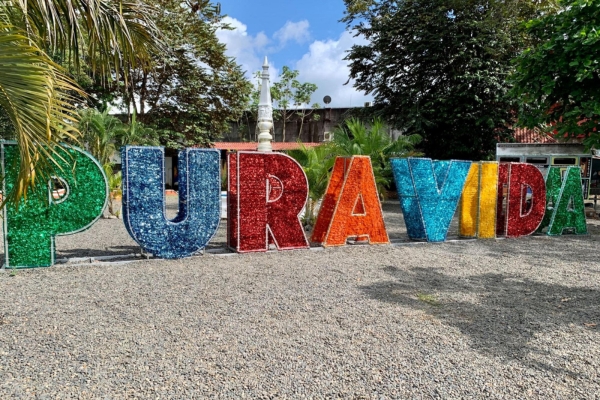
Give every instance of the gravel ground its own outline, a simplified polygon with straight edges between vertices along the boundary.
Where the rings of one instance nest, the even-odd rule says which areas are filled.
[[[253,254],[210,254],[174,261],[151,259],[125,263],[60,264],[51,268],[0,272],[0,335],[0,398],[266,398],[487,398],[600,399],[600,263],[598,259],[600,232],[598,221],[590,221],[590,236],[577,237],[455,241],[438,244],[408,244],[397,201],[384,206],[385,218],[394,246],[362,246]],[[57,239],[58,257],[122,255],[140,251],[128,236],[120,220],[102,219],[88,232]],[[210,247],[221,248],[225,240],[224,223]],[[448,237],[457,235],[454,224]]]

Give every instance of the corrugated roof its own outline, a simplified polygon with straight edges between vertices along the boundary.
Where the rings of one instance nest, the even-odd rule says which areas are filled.
[[[552,136],[546,133],[542,132],[537,129],[517,128],[514,131],[514,137],[517,143],[558,143],[558,141]]]
[[[221,150],[227,150],[248,151],[257,150],[258,142],[214,142],[214,148]],[[274,151],[283,151],[290,150],[299,149],[300,147],[299,143],[295,142],[273,142],[272,147]],[[301,144],[306,147],[315,147],[320,145],[323,143],[309,142],[305,142]]]

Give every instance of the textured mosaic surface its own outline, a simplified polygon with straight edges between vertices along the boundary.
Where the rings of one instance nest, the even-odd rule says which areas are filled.
[[[55,179],[65,186],[65,193],[53,192],[52,183],[39,181],[26,200],[21,201],[18,208],[9,203],[4,210],[4,221],[6,255],[5,266],[11,268],[43,267],[52,265],[55,260],[55,236],[72,234],[87,229],[100,217],[108,199],[107,181],[102,168],[92,156],[78,148],[70,147],[58,151],[63,160],[59,162],[61,170],[57,170]],[[1,148],[5,179],[3,191],[8,194],[14,186],[18,171],[18,150],[15,144],[3,142]]]
[[[498,168],[497,193],[497,200],[496,205],[497,209],[496,218],[496,232],[497,236],[506,236],[507,222],[508,189],[509,181],[509,174],[510,168],[509,163],[500,163]]]
[[[451,221],[455,212],[471,165],[471,161],[435,161],[423,158],[410,158],[406,159],[392,159],[392,165],[402,209],[407,227],[408,234],[411,239],[425,239],[432,242],[444,241]]]
[[[545,178],[546,194],[546,208],[544,217],[537,231],[542,232],[545,228],[549,227],[562,187],[561,168],[559,167],[550,167]]]
[[[228,240],[229,246],[239,252],[267,251],[271,242],[280,250],[305,248],[309,247],[299,216],[307,200],[308,192],[308,184],[306,176],[300,165],[292,158],[284,154],[277,153],[240,152],[229,155],[229,194],[230,198],[228,210]]]
[[[478,237],[487,239],[496,237],[496,215],[497,209],[496,204],[497,200],[498,180],[498,174],[499,166],[497,162],[481,162],[480,177],[479,210],[479,214]]]
[[[572,229],[577,234],[587,234],[587,224],[585,215],[583,195],[581,184],[581,174],[580,167],[568,167],[563,178],[560,191],[556,201],[548,229],[547,235],[561,235],[567,229]]]
[[[331,175],[326,191],[322,201],[312,234],[311,240],[316,243],[323,243],[326,239],[327,234],[332,220],[340,193],[342,189],[351,158],[347,157],[337,157]]]
[[[312,240],[325,246],[344,246],[349,237],[368,240],[370,244],[385,244],[389,243],[372,168],[370,157],[366,156],[356,156],[348,158],[338,157],[336,161],[324,200],[319,213],[313,234]]]
[[[189,256],[204,248],[217,230],[220,219],[220,156],[218,150],[208,149],[186,149],[179,152],[178,165],[179,211],[173,220],[167,220],[166,215],[164,168],[164,149],[159,147],[126,146],[122,148],[123,186],[123,220],[128,231],[132,237],[145,251],[162,258],[180,258]]]
[[[395,158],[391,160],[393,173],[397,188],[398,195],[406,226],[409,238],[416,240],[425,240],[427,239],[418,197],[416,195],[409,163],[408,158]]]
[[[536,231],[543,219],[546,207],[546,191],[544,178],[540,170],[535,166],[531,164],[521,163],[511,163],[509,169],[509,181],[507,219],[506,237],[516,237],[529,235]]]
[[[463,190],[460,202],[459,213],[459,234],[463,237],[477,237],[478,232],[479,208],[480,182],[480,163],[473,163],[470,168]]]
[[[227,246],[231,249],[237,250],[238,244],[238,230],[239,232],[238,223],[238,191],[237,168],[237,152],[228,152],[227,157],[228,184],[227,205]]]

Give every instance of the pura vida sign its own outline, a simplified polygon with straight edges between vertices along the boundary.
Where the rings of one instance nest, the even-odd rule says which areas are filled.
[[[569,167],[563,174],[559,168],[551,168],[546,177],[531,164],[459,161],[436,161],[424,158],[392,159],[392,167],[409,239],[436,242],[445,240],[452,219],[458,209],[461,236],[487,239],[499,236],[518,237],[540,232],[550,235],[561,235],[567,230],[577,234],[587,234],[579,167]],[[178,165],[179,213],[169,221],[165,214],[164,179],[164,149],[157,147],[126,146],[122,149],[123,171],[123,222],[131,237],[147,252],[161,258],[180,258],[195,254],[206,246],[218,229],[220,218],[220,154],[214,149],[187,149],[180,151]],[[305,173],[297,162],[285,154],[266,152],[237,152],[228,156],[228,208],[227,231],[228,247],[239,253],[266,251],[273,245],[280,250],[309,248],[309,242],[304,232],[299,216],[307,201],[309,188]],[[99,163],[83,150],[68,146],[63,150],[60,176],[52,177],[61,181],[67,192],[59,200],[53,197],[51,183],[39,183],[25,201],[17,207],[8,203],[4,209],[5,266],[19,268],[49,266],[54,263],[54,237],[80,232],[90,227],[102,214],[108,199],[107,179]],[[344,246],[349,237],[375,244],[389,243],[369,156],[355,156],[336,160],[310,241],[326,246]],[[0,146],[4,176],[3,193],[9,193],[14,186],[18,172],[18,150],[14,143],[3,142]]]

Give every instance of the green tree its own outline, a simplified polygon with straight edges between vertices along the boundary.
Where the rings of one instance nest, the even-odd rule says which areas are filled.
[[[257,121],[258,117],[258,106],[260,98],[261,82],[261,71],[256,71],[251,82],[251,89],[249,95],[246,99],[246,104],[243,111],[238,117],[237,122],[239,127],[238,130],[241,141],[257,141],[258,129],[258,125],[254,124],[254,131],[252,131],[251,125],[251,121]],[[273,116],[276,120],[278,115],[277,110],[273,110]],[[247,128],[247,137],[245,137],[245,132]]]
[[[82,135],[81,141],[87,149],[103,166],[110,163],[110,158],[116,150],[115,142],[117,137],[124,134],[126,128],[122,122],[116,117],[109,115],[107,111],[101,112],[91,108],[79,111],[79,121],[78,128]]]
[[[368,93],[373,93],[375,102],[372,110],[407,135],[416,133],[423,137],[422,147],[427,155],[434,158],[486,159],[494,155],[496,141],[511,139],[511,101],[507,94],[510,87],[505,79],[512,68],[510,62],[522,46],[524,38],[519,29],[519,21],[536,13],[538,8],[525,4],[535,2],[463,0],[345,0],[347,8],[344,20],[348,27],[367,40],[367,44],[353,46],[346,58],[350,63],[350,77],[355,79],[355,87]]]
[[[282,141],[286,142],[286,124],[295,114],[301,118],[301,129],[306,118],[312,114],[312,110],[308,111],[305,107],[310,103],[312,94],[318,89],[315,84],[306,82],[302,83],[297,80],[300,71],[295,70],[291,70],[288,66],[284,66],[277,82],[272,85],[271,92],[273,100],[277,103],[278,110],[280,114],[279,117],[283,123],[282,134]],[[313,110],[320,107],[318,103],[315,103],[311,106]]]
[[[110,215],[119,216],[120,211],[116,209],[116,205],[115,200],[121,198],[122,194],[122,171],[113,172],[113,165],[109,163],[103,165],[103,168],[107,179],[109,191],[108,206],[108,211]]]
[[[556,131],[560,137],[576,137],[580,135],[588,136],[584,143],[589,147],[600,148],[599,122],[600,118],[600,3],[596,0],[566,0],[561,2],[562,9],[559,13],[547,15],[530,21],[526,25],[528,34],[535,39],[532,46],[523,52],[516,60],[516,71],[511,77],[514,87],[512,93],[520,103],[519,124],[529,127],[539,127]]]
[[[124,125],[124,129],[119,131],[115,139],[117,147],[128,145],[136,145],[159,146],[160,142],[158,134],[156,130],[137,120],[135,111],[131,116],[130,122]]]
[[[383,199],[387,190],[393,184],[393,175],[390,161],[390,157],[406,157],[422,155],[414,149],[423,139],[417,134],[406,136],[401,135],[395,140],[389,135],[389,128],[380,118],[376,118],[368,125],[355,118],[350,118],[344,122],[344,125],[334,129],[333,153],[340,156],[366,155],[370,156],[376,183],[380,195]]]
[[[305,213],[302,219],[305,226],[314,226],[318,209],[318,204],[325,194],[333,166],[335,162],[335,154],[331,144],[324,144],[314,147],[307,147],[300,143],[300,148],[289,151],[288,154],[296,160],[302,167],[307,177],[309,188],[308,200],[305,209]]]
[[[157,11],[154,16],[157,25],[164,34],[165,51],[154,55],[151,69],[138,68],[132,76],[123,101],[127,109],[135,112],[139,121],[152,126],[159,132],[162,144],[175,148],[193,145],[207,146],[230,129],[229,122],[239,118],[247,105],[251,87],[239,65],[232,58],[225,55],[225,45],[217,40],[216,31],[220,28],[228,28],[222,22],[219,7],[207,1],[147,0]]]
[[[113,65],[139,65],[148,60],[150,52],[160,44],[158,32],[149,16],[149,8],[142,3],[111,0],[8,0],[0,3],[0,106],[14,127],[14,136],[18,144],[20,157],[20,166],[16,187],[7,197],[17,201],[35,184],[36,178],[45,179],[57,165],[54,158],[58,157],[57,147],[61,141],[77,139],[79,134],[75,126],[78,118],[75,108],[84,93],[71,77],[49,55],[58,55],[76,69],[81,68],[81,60],[85,60],[91,72],[107,79],[128,78],[128,69],[110,73]]]

